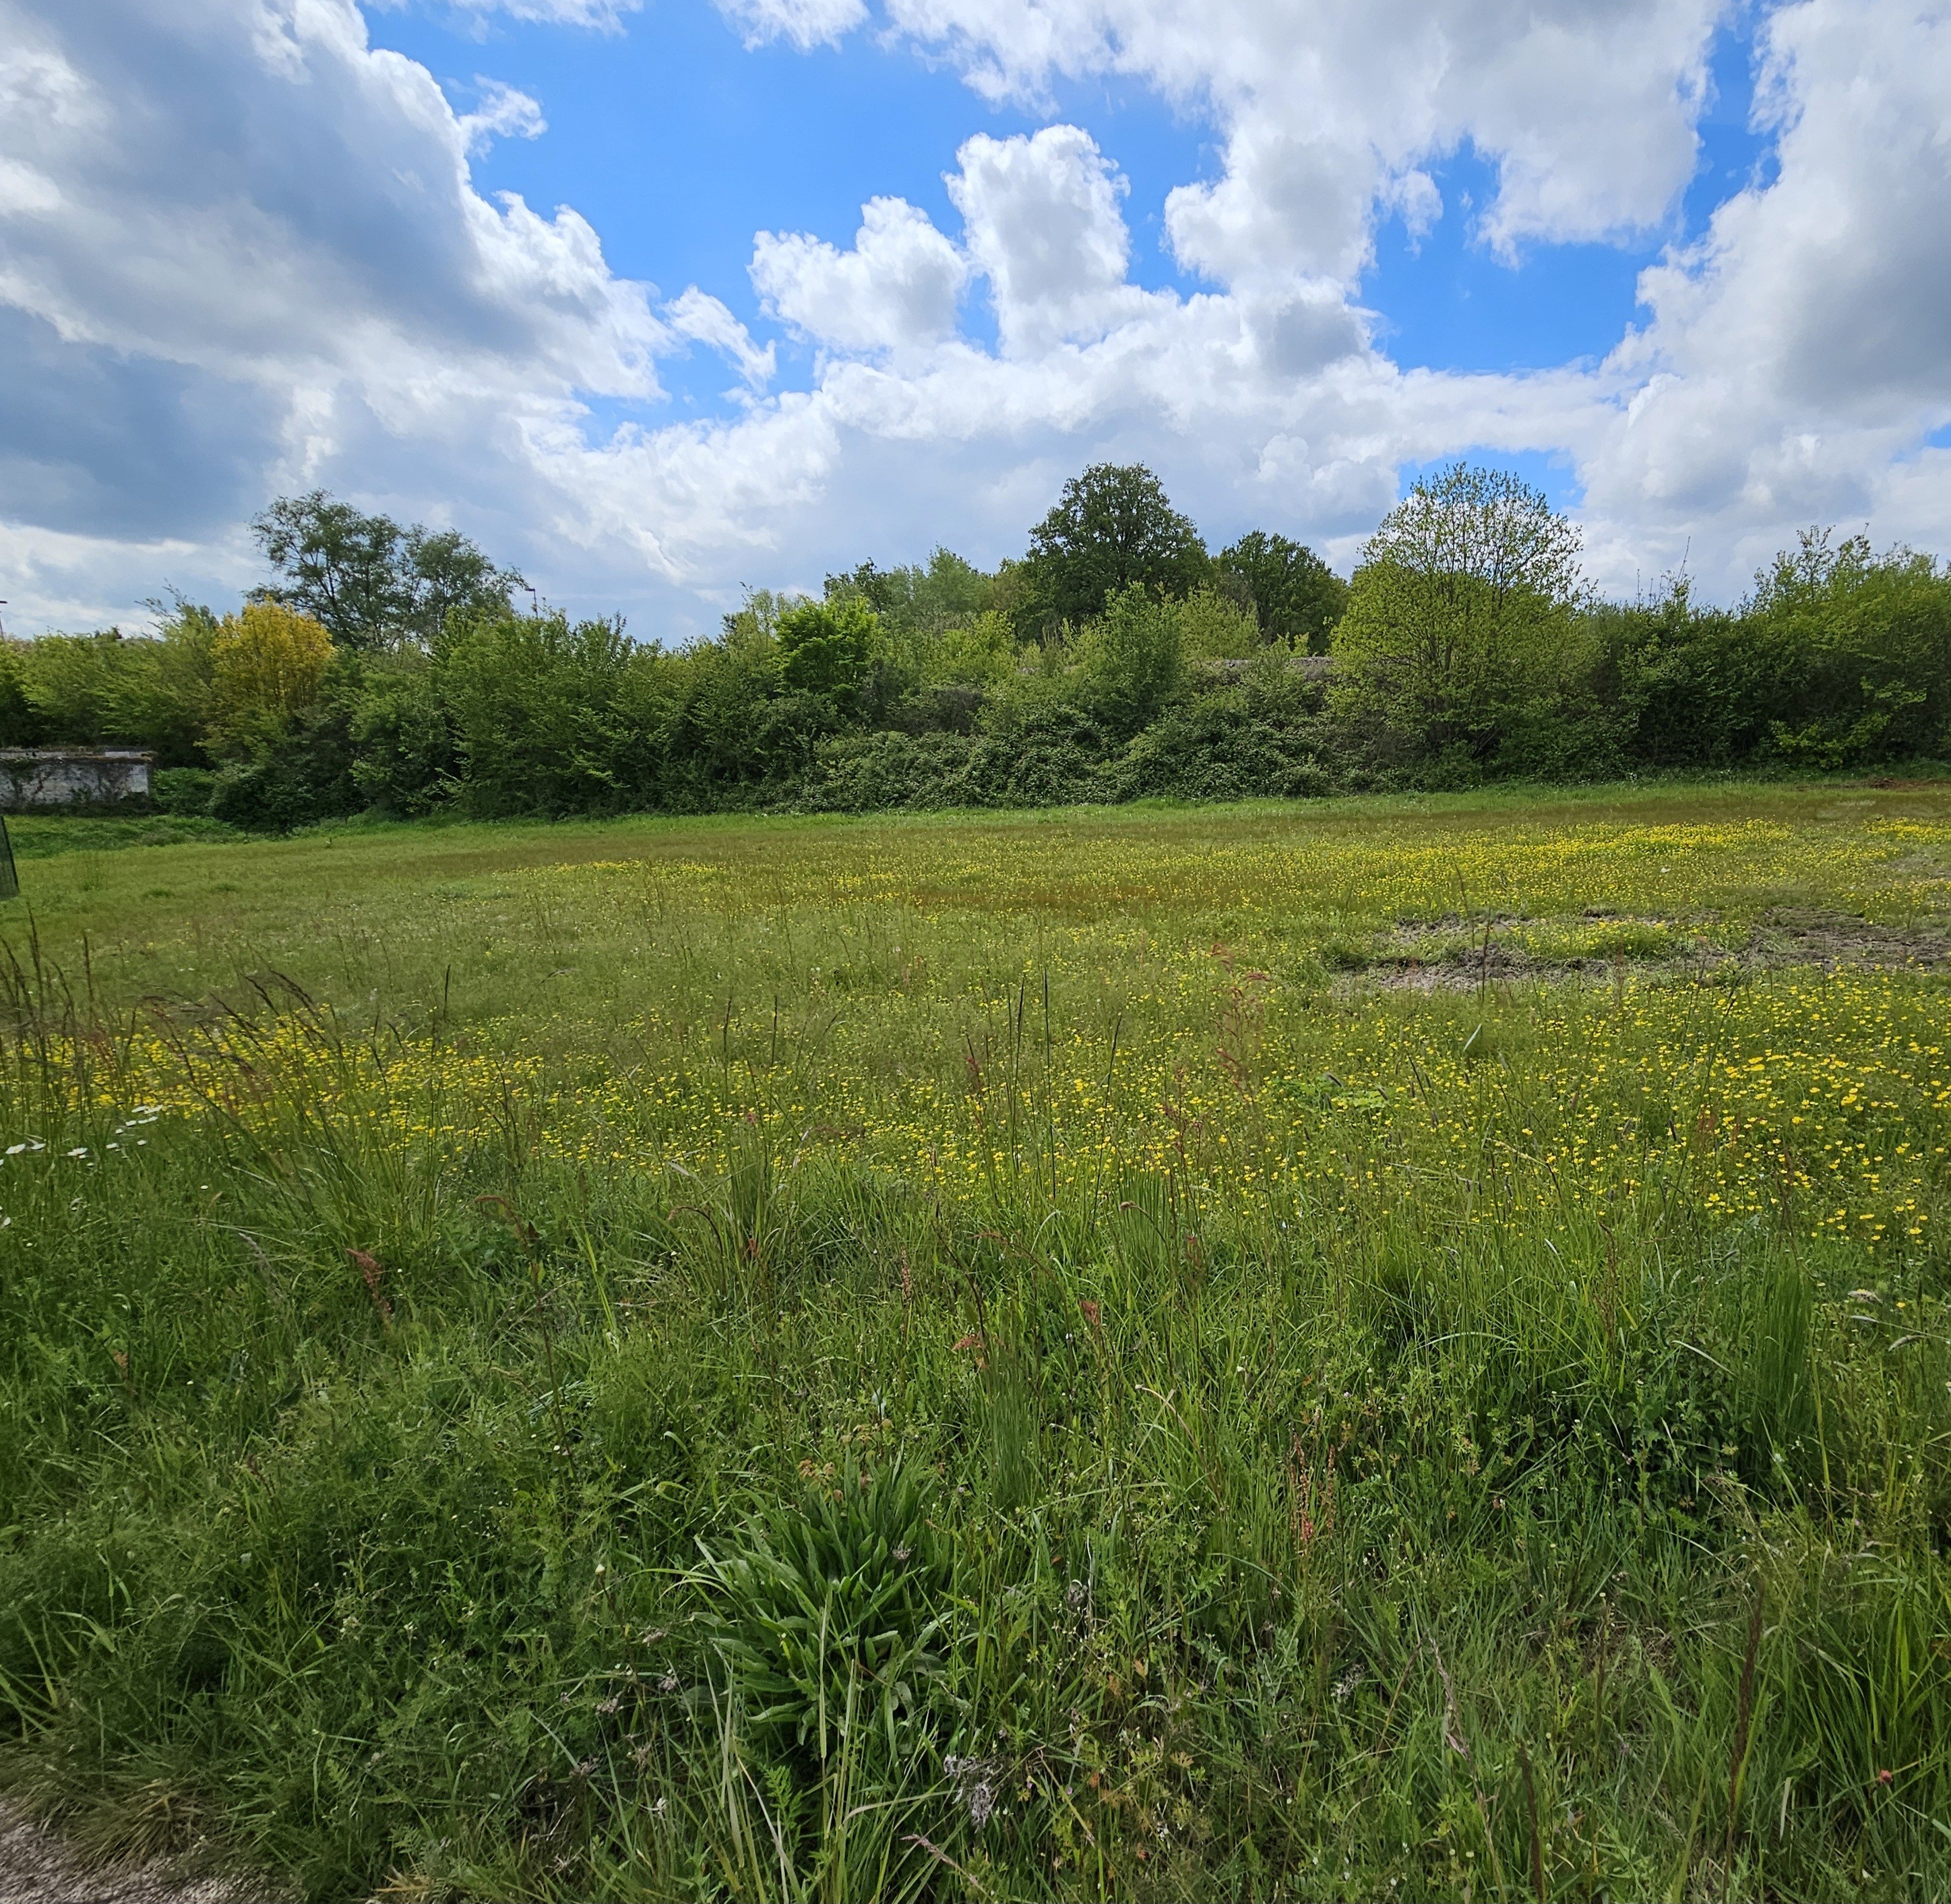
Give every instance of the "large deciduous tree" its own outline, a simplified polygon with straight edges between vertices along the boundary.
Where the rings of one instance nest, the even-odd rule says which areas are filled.
[[[369,514],[316,491],[276,501],[253,522],[254,533],[279,579],[259,594],[313,617],[325,627],[337,646],[357,652],[432,645],[452,613],[473,616],[507,613],[514,590],[526,586],[518,572],[500,568],[460,532],[403,526],[383,514]]]
[[[1582,597],[1579,532],[1537,491],[1510,473],[1460,463],[1416,483],[1366,545],[1332,646],[1344,676],[1343,694],[1377,716],[1411,751],[1428,758],[1452,753],[1482,764],[1532,711],[1550,699],[1575,642],[1575,610]]]
[[[1221,582],[1252,603],[1263,638],[1303,653],[1326,654],[1333,631],[1346,607],[1349,588],[1313,550],[1278,534],[1256,530],[1240,538],[1216,559]]]
[[[498,567],[470,539],[455,529],[431,530],[414,524],[403,535],[398,572],[404,607],[399,623],[410,644],[429,648],[444,630],[451,614],[466,617],[507,613],[514,591],[528,586],[519,571]]]
[[[1101,613],[1111,595],[1136,585],[1163,597],[1184,597],[1206,579],[1210,563],[1204,544],[1191,520],[1173,508],[1158,478],[1144,465],[1092,465],[1066,485],[1059,500],[1032,534],[1029,554],[1023,564],[1019,617],[1026,634],[1038,637],[1066,623],[1077,627]]]

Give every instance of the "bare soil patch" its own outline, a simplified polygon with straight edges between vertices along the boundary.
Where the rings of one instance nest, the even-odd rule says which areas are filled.
[[[1459,920],[1401,928],[1365,957],[1343,950],[1338,955],[1351,984],[1429,992],[1469,991],[1516,982],[1609,982],[1621,972],[1701,976],[1793,966],[1859,969],[1951,968],[1951,934],[1937,928],[1908,929],[1820,908],[1777,907],[1756,921],[1744,944],[1733,949],[1698,930],[1703,922],[1588,914],[1668,935],[1659,951],[1618,951],[1608,955],[1555,958],[1541,957],[1500,932],[1494,919],[1486,937],[1480,925],[1472,943]]]
[[[105,1865],[90,1862],[56,1832],[34,1821],[17,1808],[0,1799],[0,1898],[8,1904],[254,1904],[254,1894],[228,1879],[186,1874],[181,1856]]]

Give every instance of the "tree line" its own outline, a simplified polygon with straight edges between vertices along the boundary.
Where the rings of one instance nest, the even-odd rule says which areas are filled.
[[[1215,554],[1144,467],[1094,465],[1069,482],[1018,559],[986,572],[941,547],[923,563],[833,573],[816,598],[754,591],[714,637],[673,648],[632,641],[619,620],[570,620],[459,533],[402,525],[317,493],[279,501],[254,525],[268,579],[233,613],[175,600],[148,635],[56,634],[0,644],[0,745],[138,745],[157,754],[158,801],[247,826],[281,828],[354,813],[498,816],[768,807],[826,810],[1277,795],[1765,766],[1853,769],[1951,752],[1951,567],[1928,555],[1810,530],[1730,610],[1696,606],[1684,576],[1630,603],[1601,599],[1583,577],[1577,528],[1515,476],[1462,463],[1418,482],[1378,528],[1347,584],[1313,551],[1280,535],[1256,531]]]

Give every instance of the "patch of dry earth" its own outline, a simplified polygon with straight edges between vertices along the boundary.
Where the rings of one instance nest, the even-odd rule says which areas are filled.
[[[1367,966],[1347,975],[1350,985],[1424,991],[1465,991],[1518,982],[1609,982],[1618,970],[1702,975],[1730,968],[1750,971],[1805,965],[1823,969],[1951,968],[1951,935],[1937,928],[1909,929],[1881,925],[1859,916],[1812,908],[1778,907],[1767,914],[1752,929],[1746,944],[1735,950],[1705,938],[1677,938],[1665,956],[1550,959],[1500,936],[1494,921],[1487,941],[1459,944],[1457,922],[1401,929],[1373,954]],[[1679,921],[1648,919],[1623,922],[1672,929]]]
[[[180,1859],[103,1865],[89,1864],[56,1833],[33,1821],[23,1812],[0,1799],[0,1899],[6,1904],[258,1904],[252,1893],[230,1880],[183,1874]]]

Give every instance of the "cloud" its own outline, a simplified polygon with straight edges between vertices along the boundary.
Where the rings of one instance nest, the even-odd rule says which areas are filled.
[[[951,197],[965,221],[967,248],[976,267],[988,280],[1004,353],[1013,356],[1036,356],[1066,341],[1103,336],[1119,323],[1140,319],[1153,300],[1127,282],[1129,237],[1119,204],[1128,189],[1086,133],[1073,126],[1060,125],[1003,140],[979,134],[964,143],[957,155],[962,171],[948,182]]]
[[[747,329],[721,301],[693,286],[664,307],[663,315],[674,336],[706,344],[717,351],[738,369],[744,384],[751,390],[763,389],[776,370],[776,351],[770,343],[760,349],[753,341]]]
[[[54,14],[0,0],[0,89],[8,159],[58,184],[59,217],[26,208],[6,220],[0,298],[79,341],[300,394],[320,404],[347,379],[406,420],[446,395],[533,390],[538,373],[559,385],[647,396],[657,389],[652,359],[665,339],[645,288],[612,276],[595,232],[572,210],[541,217],[512,194],[485,201],[469,186],[466,152],[479,122],[457,118],[423,67],[367,45],[363,21],[348,0],[70,0]],[[494,117],[519,121],[528,103],[514,95],[492,102]],[[177,96],[187,70],[196,80],[193,110]]]
[[[1225,133],[1220,175],[1169,194],[1166,231],[1180,261],[1221,287],[1206,299],[1143,293],[1131,284],[1119,177],[1082,128],[1053,126],[1029,139],[970,139],[949,189],[964,222],[962,248],[997,310],[1000,357],[952,353],[939,370],[829,369],[793,423],[797,440],[823,445],[816,482],[856,494],[898,442],[931,441],[968,476],[1125,444],[1171,470],[1188,498],[1223,523],[1253,510],[1350,548],[1356,515],[1386,506],[1400,465],[1459,453],[1547,451],[1571,465],[1601,579],[1619,587],[1691,550],[1696,575],[1725,596],[1804,521],[1851,519],[1942,546],[1951,539],[1951,492],[1931,486],[1951,457],[1922,440],[1951,417],[1951,22],[1899,0],[1801,0],[1765,19],[1757,127],[1777,140],[1775,166],[1641,280],[1651,321],[1602,364],[1501,378],[1401,373],[1374,351],[1359,295],[1377,217],[1393,211],[1425,234],[1444,212],[1425,164],[1466,141],[1496,164],[1499,184],[1478,236],[1512,260],[1529,246],[1657,230],[1693,170],[1716,0],[1638,0],[1602,11],[1577,4],[1286,6],[1237,0],[1194,8],[1170,0],[892,0],[896,25],[957,61],[978,89],[1029,99],[1055,76],[1118,70],[1213,117]]]
[[[464,148],[471,157],[485,152],[496,138],[512,136],[534,140],[546,133],[547,125],[537,100],[514,88],[491,78],[478,80],[481,102],[474,112],[460,116],[457,123],[463,134]]]
[[[806,335],[842,350],[870,350],[935,343],[956,328],[958,300],[969,267],[960,251],[917,208],[897,198],[877,198],[866,203],[853,249],[844,252],[807,234],[758,233],[750,275],[769,312]]]
[[[1166,198],[1168,241],[1208,288],[1185,295],[1133,283],[1125,185],[1110,155],[1080,125],[966,139],[947,183],[957,229],[894,196],[870,197],[854,233],[759,233],[751,274],[768,317],[817,345],[805,387],[780,389],[778,354],[707,286],[670,299],[610,269],[598,234],[577,211],[476,191],[469,162],[484,137],[540,133],[540,107],[510,86],[458,114],[422,66],[370,45],[354,0],[0,0],[0,588],[30,623],[114,619],[164,582],[233,595],[257,573],[242,524],[270,494],[318,483],[407,517],[457,523],[572,605],[636,610],[640,633],[708,628],[745,582],[810,585],[841,560],[916,554],[944,535],[982,560],[1013,553],[1068,474],[1097,457],[1143,458],[1214,535],[1259,524],[1311,538],[1344,563],[1397,492],[1400,467],[1464,451],[1550,453],[1570,464],[1600,579],[1625,587],[1693,548],[1696,573],[1724,594],[1803,521],[1870,519],[1879,533],[1951,542],[1951,455],[1924,440],[1951,418],[1951,61],[1943,11],[1906,0],[1798,0],[1767,17],[1762,108],[1778,163],[1644,276],[1646,320],[1606,361],[1496,377],[1400,370],[1378,347],[1361,288],[1380,216],[1425,232],[1446,214],[1431,169],[1466,141],[1498,170],[1480,236],[1515,258],[1552,242],[1659,229],[1691,167],[1712,0],[891,0],[893,26],[988,92],[1029,99],[1064,75],[1124,73],[1216,128],[1218,169]],[[700,344],[722,354],[738,381],[725,416],[673,421],[657,366]],[[807,46],[850,30],[857,4],[771,5],[737,21]],[[532,11],[597,26],[620,10],[563,1]],[[961,321],[977,299],[994,311],[993,349]]]
[[[52,323],[20,310],[0,310],[0,520],[36,523],[64,532],[145,538],[167,535],[217,535],[261,504],[262,454],[279,426],[279,405],[269,393],[198,368],[65,340]]]
[[[448,3],[462,11],[484,14],[501,13],[520,21],[569,25],[609,31],[620,30],[625,15],[639,11],[644,0],[448,0]],[[407,5],[408,0],[376,0],[379,5]]]
[[[1700,242],[1675,251],[1640,280],[1653,321],[1623,345],[1610,367],[1631,393],[1589,470],[1588,507],[1628,523],[1668,548],[1706,530],[1758,564],[1789,524],[1872,520],[1887,533],[1951,542],[1951,490],[1932,496],[1920,476],[1950,460],[1923,450],[1923,438],[1951,414],[1951,18],[1940,9],[1803,0],[1772,15],[1765,28],[1758,118],[1779,135],[1775,176],[1736,194],[1718,208]]]
[[[1221,176],[1180,186],[1168,201],[1168,227],[1181,261],[1225,286],[1285,272],[1353,279],[1366,261],[1375,208],[1398,179],[1467,142],[1497,165],[1500,186],[1481,227],[1486,239],[1511,255],[1525,242],[1599,239],[1658,227],[1693,170],[1708,45],[1725,0],[1623,0],[1603,8],[1569,0],[1319,0],[1303,8],[1282,0],[888,0],[896,29],[959,66],[973,86],[990,96],[1035,102],[1057,78],[1122,73],[1216,122],[1222,135]]]
[[[834,44],[869,17],[863,0],[716,0],[720,11],[740,32],[749,47],[783,38],[804,52],[816,45]]]
[[[1440,221],[1445,209],[1440,189],[1428,172],[1413,167],[1388,180],[1378,195],[1378,209],[1399,214],[1413,248],[1418,245]]]
[[[869,201],[853,248],[844,253],[810,234],[758,233],[751,274],[769,312],[807,336],[844,351],[910,348],[939,344],[955,334],[962,289],[971,276],[985,279],[1006,357],[1038,357],[1064,342],[1100,337],[1120,323],[1140,317],[1158,301],[1128,282],[1130,242],[1119,204],[1128,188],[1085,131],[1060,124],[1003,139],[978,133],[957,151],[960,170],[945,180],[951,198],[963,220],[963,243],[959,248],[915,207],[897,198]]]
[[[469,184],[467,154],[486,133],[541,130],[535,104],[511,88],[485,88],[480,112],[457,117],[423,67],[371,46],[351,0],[81,0],[54,9],[0,0],[0,300],[12,347],[5,410],[4,507],[14,522],[66,531],[113,528],[139,536],[195,535],[261,501],[267,487],[311,481],[376,425],[395,467],[414,460],[406,446],[467,436],[501,458],[518,449],[521,419],[594,394],[648,401],[660,394],[654,360],[683,339],[656,314],[651,289],[613,275],[594,230],[572,210],[542,216],[511,194],[485,201]]]

